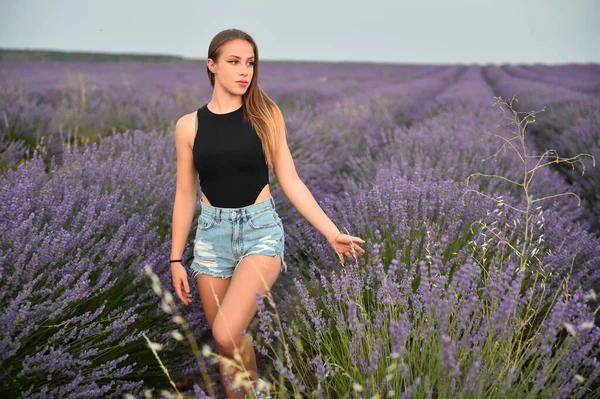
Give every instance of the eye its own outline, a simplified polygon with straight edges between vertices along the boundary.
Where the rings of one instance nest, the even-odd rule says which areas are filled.
[[[232,63],[239,62],[236,60],[231,60],[228,62]],[[253,66],[254,66],[255,63],[251,61],[251,62],[248,63]]]

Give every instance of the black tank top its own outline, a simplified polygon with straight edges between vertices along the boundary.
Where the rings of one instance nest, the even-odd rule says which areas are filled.
[[[261,191],[268,182],[268,168],[260,138],[249,120],[244,117],[243,106],[236,110],[225,114],[216,114],[210,111],[206,105],[197,110],[198,125],[193,146],[193,161],[199,176],[201,189],[211,205],[218,207],[233,208],[239,208],[254,204]]]

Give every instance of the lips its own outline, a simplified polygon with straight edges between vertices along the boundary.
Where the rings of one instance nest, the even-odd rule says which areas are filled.
[[[237,84],[243,87],[244,87],[248,85],[248,82],[246,81],[236,81]]]

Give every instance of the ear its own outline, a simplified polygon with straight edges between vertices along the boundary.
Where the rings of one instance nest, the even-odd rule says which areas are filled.
[[[210,58],[208,58],[207,61],[207,66],[212,73],[215,73],[215,65],[214,61]]]

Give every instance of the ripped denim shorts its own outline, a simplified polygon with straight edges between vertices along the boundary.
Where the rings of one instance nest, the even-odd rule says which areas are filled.
[[[270,196],[266,200],[241,208],[225,208],[217,207],[201,202],[201,212],[198,221],[193,249],[194,258],[189,267],[194,278],[199,274],[206,274],[217,277],[228,278],[232,276],[234,271],[244,257],[253,254],[261,254],[273,257],[280,256],[282,263],[282,273],[287,273],[287,266],[284,257],[284,231],[282,222],[275,209],[274,197]]]

